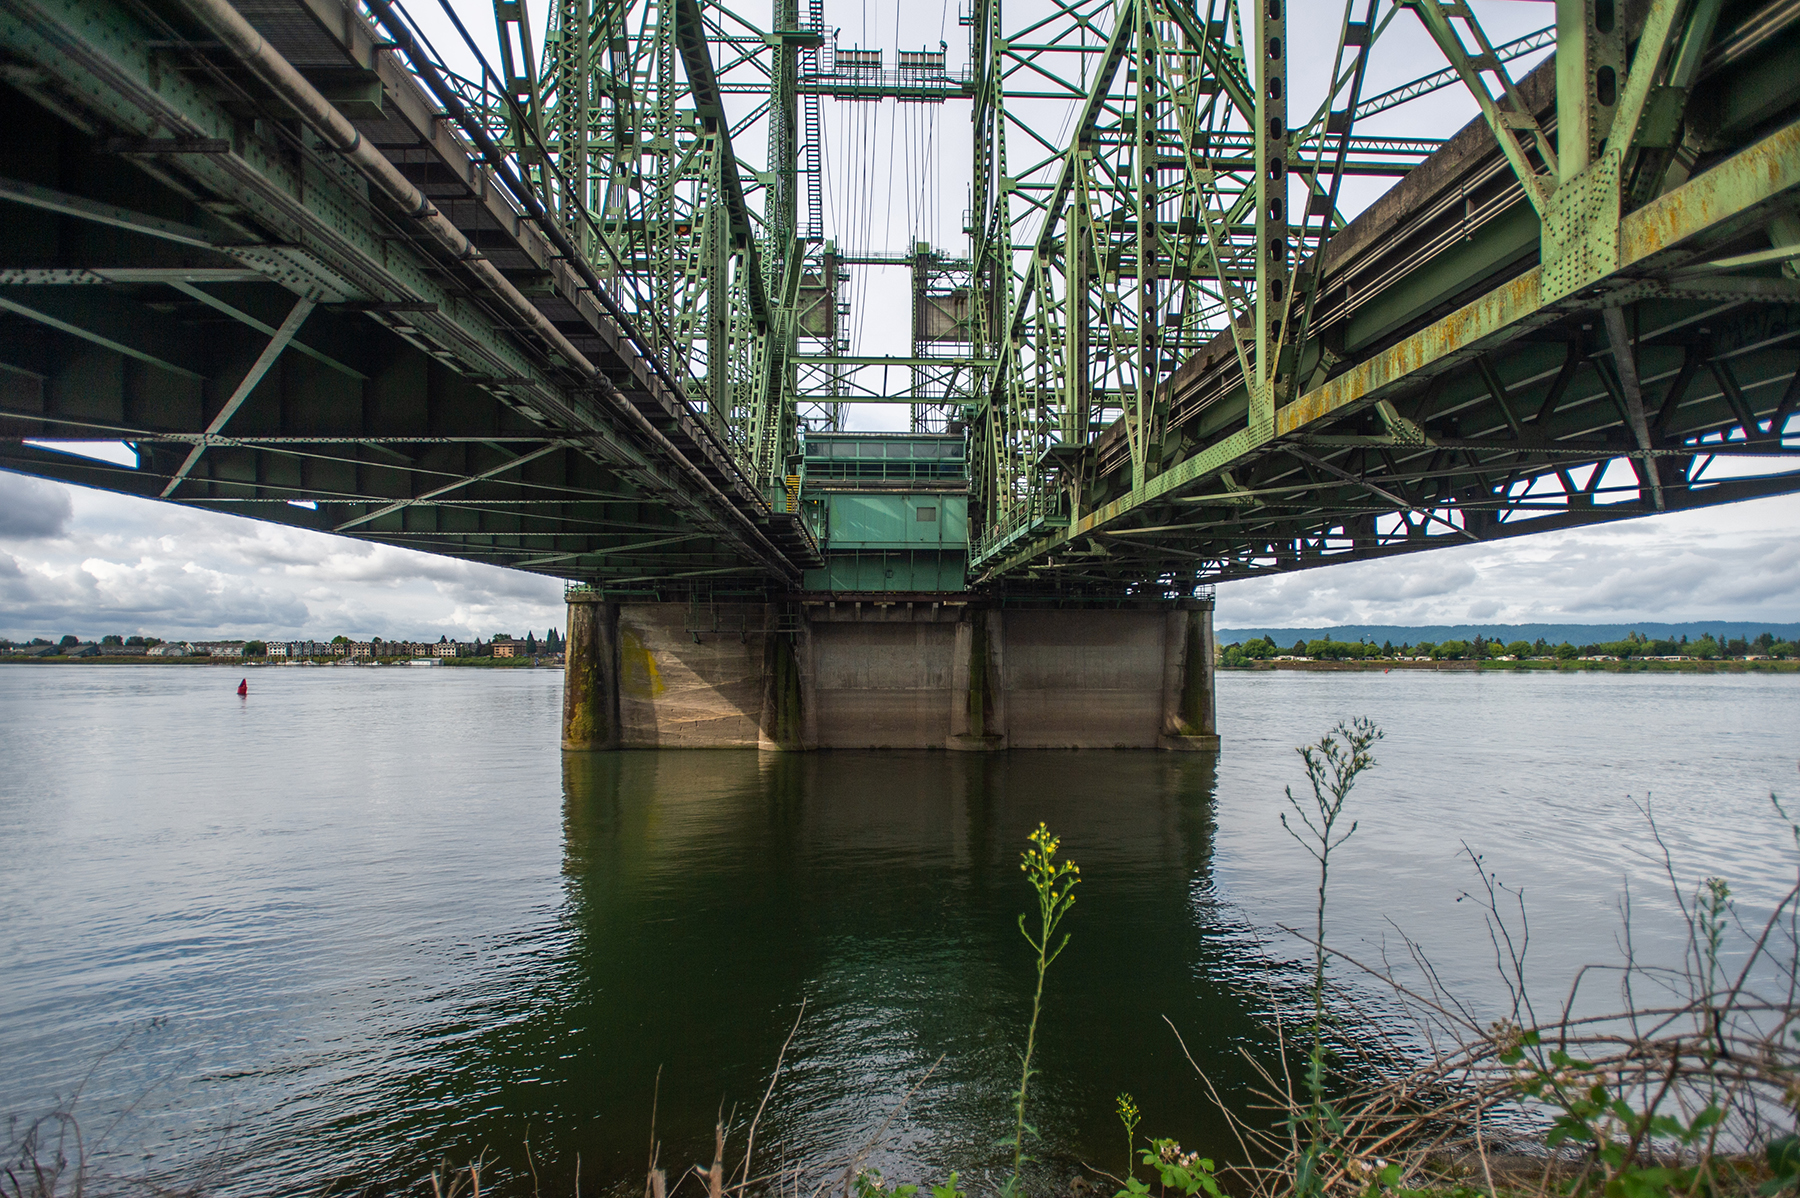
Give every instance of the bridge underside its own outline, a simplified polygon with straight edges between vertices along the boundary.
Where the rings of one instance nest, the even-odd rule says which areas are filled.
[[[499,194],[492,173],[417,81],[375,45],[370,27],[339,4],[273,0],[241,6],[280,63],[256,70],[177,6],[10,0],[0,8],[0,118],[9,130],[0,164],[0,466],[64,481],[638,592],[794,583],[818,551],[797,519],[775,511],[737,467],[729,434],[690,408],[659,363],[657,346],[536,222]],[[136,469],[26,445],[25,439],[126,441],[138,450]],[[343,119],[360,157],[273,77],[283,64]]]
[[[802,236],[752,235],[743,184],[767,176],[736,163],[703,29],[718,6],[678,4],[686,108],[641,154],[708,165],[715,224],[700,207],[671,213],[659,257],[602,255],[573,218],[550,211],[522,143],[498,144],[493,113],[471,112],[372,0],[381,31],[345,0],[0,0],[0,337],[0,468],[562,577],[617,597],[723,592],[794,595],[825,560],[785,476],[797,467],[794,324],[803,305],[834,302]],[[1314,240],[1261,182],[1237,198],[1229,230],[1258,265],[1210,246],[1226,330],[1197,341],[1174,305],[1215,219],[1191,136],[1144,87],[1125,96],[1127,24],[1120,16],[1073,144],[1042,168],[1078,173],[1136,129],[1140,191],[1064,210],[1075,184],[1038,187],[1046,213],[1035,243],[1016,242],[1000,212],[1026,185],[1005,178],[976,237],[975,271],[998,283],[964,334],[978,386],[952,406],[969,434],[969,582],[992,596],[1069,601],[1191,598],[1205,583],[1795,492],[1800,372],[1800,47],[1790,3],[1648,1],[1624,7],[1642,30],[1669,16],[1637,97],[1670,128],[1626,139],[1630,179],[1564,167],[1556,202],[1547,201],[1550,134],[1573,100],[1550,62],[1519,83],[1511,124],[1475,121],[1356,220]],[[1138,345],[1130,398],[1073,313],[1104,295]],[[771,387],[768,411],[739,423],[726,365],[692,376],[699,325]],[[706,306],[664,310],[632,290],[655,270],[712,283]],[[1194,43],[1185,61],[1215,61],[1214,34],[1158,0],[1118,0]],[[27,439],[128,441],[139,451],[135,469],[28,446]],[[793,69],[811,34],[792,28],[746,44]],[[1032,254],[1037,278],[1064,277],[1053,320],[1014,269]],[[1282,296],[1305,292],[1311,324],[1284,342]],[[1493,129],[1534,125],[1537,158],[1502,146]],[[983,25],[996,61],[1024,51]],[[1275,161],[1257,117],[1257,179]],[[791,137],[785,199],[797,204]]]
[[[1615,265],[1574,288],[1541,261],[1541,224],[1485,121],[1474,121],[1323,247],[1315,342],[1293,371],[1293,399],[1276,405],[1269,428],[1256,429],[1239,357],[1228,332],[1179,365],[1156,387],[1156,429],[1136,483],[1125,417],[1085,445],[1053,447],[1044,457],[1047,503],[975,547],[973,571],[980,583],[1019,592],[1177,591],[1192,579],[1227,580],[1800,492],[1800,214],[1800,38],[1759,41],[1760,56],[1741,61],[1715,51],[1692,100],[1693,140],[1707,147],[1661,195],[1618,220]],[[1554,58],[1519,84],[1543,125],[1557,125]]]

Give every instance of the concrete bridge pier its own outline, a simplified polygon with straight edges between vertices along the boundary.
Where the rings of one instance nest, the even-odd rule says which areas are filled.
[[[1124,748],[1211,752],[1219,747],[1215,715],[1212,604],[1202,601],[1110,607],[990,606],[963,594],[803,599],[797,602],[606,603],[590,592],[569,592],[563,746],[571,751],[625,748],[752,748],[782,752],[828,749],[942,749],[976,753],[1018,749]]]
[[[588,751],[617,749],[621,743],[619,688],[619,605],[588,592],[572,591],[567,594],[567,621],[565,647],[565,689],[563,709],[562,748],[566,751]]]
[[[758,749],[778,752],[801,751],[817,747],[817,722],[811,674],[811,647],[808,627],[803,620],[799,629],[788,632],[766,629],[764,635],[765,689],[761,714],[758,723]]]

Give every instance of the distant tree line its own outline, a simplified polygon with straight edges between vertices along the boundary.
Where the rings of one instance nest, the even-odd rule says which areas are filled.
[[[55,646],[64,650],[93,642],[69,633],[54,642],[40,636],[24,642],[0,638],[0,651]],[[529,631],[523,641],[525,656],[562,653],[564,649],[564,638],[552,627],[541,640]],[[149,649],[169,642],[154,636],[125,636],[116,634],[99,637],[99,645]],[[241,641],[243,657],[266,657],[268,652],[268,642],[260,638]],[[510,641],[516,639],[506,634],[499,634],[484,642],[479,636],[474,639],[477,655],[489,655],[493,641]],[[346,645],[355,643],[354,638],[339,634],[330,639],[330,645]],[[369,638],[372,646],[408,644],[415,642],[386,641],[380,636]],[[449,642],[447,636],[440,636],[440,644]]]
[[[1683,657],[1705,660],[1759,656],[1774,658],[1800,658],[1800,647],[1766,632],[1751,640],[1705,634],[1697,640],[1652,639],[1632,631],[1625,640],[1577,646],[1566,641],[1553,646],[1541,638],[1533,642],[1518,640],[1505,643],[1477,635],[1473,640],[1376,645],[1371,641],[1345,642],[1327,638],[1296,642],[1292,647],[1282,647],[1265,637],[1229,645],[1221,652],[1221,665],[1236,666],[1282,657],[1329,661],[1428,659],[1437,660],[1568,660],[1603,657],[1627,660],[1632,658]]]

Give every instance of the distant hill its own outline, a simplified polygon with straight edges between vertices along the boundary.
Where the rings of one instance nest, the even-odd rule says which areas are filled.
[[[1604,624],[1471,624],[1420,626],[1376,625],[1350,625],[1315,628],[1219,628],[1215,636],[1222,646],[1264,637],[1283,647],[1302,641],[1325,638],[1342,641],[1405,644],[1454,640],[1470,641],[1476,636],[1504,642],[1542,639],[1553,645],[1566,641],[1578,646],[1624,639],[1633,630],[1651,639],[1679,639],[1684,635],[1695,641],[1708,632],[1716,637],[1752,639],[1766,631],[1780,640],[1800,640],[1800,623],[1768,623],[1721,620],[1683,623],[1641,622]]]

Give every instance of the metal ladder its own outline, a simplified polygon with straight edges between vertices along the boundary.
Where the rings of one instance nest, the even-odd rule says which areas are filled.
[[[799,57],[799,76],[802,83],[811,85],[804,88],[801,97],[804,137],[802,170],[806,177],[807,210],[806,237],[815,242],[822,240],[822,125],[820,97],[817,88],[819,77],[819,51],[816,45],[802,48]],[[809,0],[806,29],[823,37],[823,0]]]

